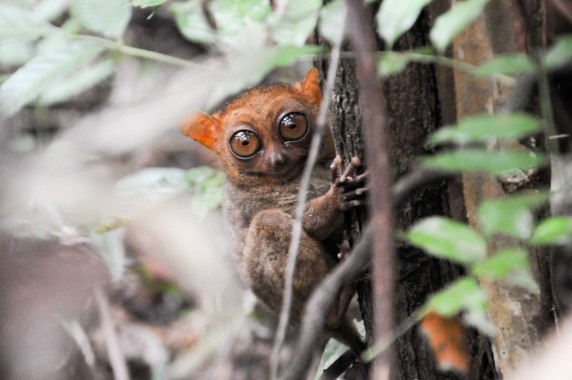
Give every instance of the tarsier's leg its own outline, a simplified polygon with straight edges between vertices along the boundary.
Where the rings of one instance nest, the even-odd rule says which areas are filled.
[[[368,176],[367,172],[360,175],[356,174],[357,168],[361,167],[361,162],[357,157],[353,157],[345,169],[341,172],[341,160],[338,155],[331,166],[332,178],[332,183],[341,189],[342,197],[342,209],[348,209],[364,205],[366,204],[366,197],[368,190],[366,183]],[[343,326],[349,323],[346,316],[346,312],[355,292],[357,285],[357,281],[353,281],[341,289],[337,302],[334,306],[328,317],[327,326],[332,329],[337,330],[343,333],[347,328]],[[340,251],[339,258],[343,261],[351,249],[349,241],[345,240],[339,245]],[[358,347],[366,348],[352,336],[353,345],[350,345],[355,352]]]
[[[346,317],[346,313],[350,303],[355,293],[357,285],[357,281],[353,281],[341,289],[337,302],[332,309],[326,322],[329,327],[336,328],[340,326],[344,321]],[[349,241],[345,240],[339,245],[340,253],[340,258],[342,261],[351,249]]]
[[[293,225],[293,218],[280,210],[272,209],[259,212],[252,221],[247,234],[244,252],[244,270],[246,279],[253,292],[273,311],[278,314],[281,310],[289,248]],[[295,324],[299,323],[304,304],[317,284],[327,275],[333,265],[328,256],[323,250],[321,244],[302,232],[293,285],[293,300],[291,312],[291,321]]]
[[[342,160],[338,155],[334,160],[331,166],[332,183],[341,189],[341,205],[342,209],[348,209],[364,205],[366,204],[366,197],[368,190],[366,183],[368,176],[367,172],[360,175],[355,174],[357,170],[361,165],[361,161],[356,157],[352,157],[349,163],[343,171],[341,171]],[[342,321],[358,284],[354,282],[345,286],[341,291],[337,305],[333,309],[329,319],[330,325],[334,327]],[[349,241],[345,240],[339,246],[340,252],[339,257],[343,261],[351,249]]]
[[[246,279],[254,293],[277,315],[281,309],[289,246],[291,237],[293,222],[293,218],[278,209],[262,211],[256,215],[251,223],[247,235],[244,253],[244,260]],[[300,324],[305,303],[318,283],[325,277],[335,263],[331,262],[329,257],[318,242],[302,232],[293,285],[293,299],[290,317],[291,323],[296,325]],[[348,320],[344,318],[337,326],[326,325],[326,330],[329,335],[347,345],[357,354],[363,350],[364,346],[357,332]]]

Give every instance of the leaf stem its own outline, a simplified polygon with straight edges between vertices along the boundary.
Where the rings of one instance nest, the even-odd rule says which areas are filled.
[[[467,63],[440,55],[434,55],[415,52],[405,52],[406,56],[411,58],[412,61],[420,63],[435,63],[458,71],[463,72],[482,79],[482,77],[476,74],[478,66]],[[498,81],[511,87],[515,85],[516,79],[508,75],[496,74],[494,76]]]
[[[205,66],[201,64],[162,53],[126,45],[119,41],[110,40],[102,37],[87,35],[78,34],[70,36],[73,38],[95,42],[105,47],[106,49],[130,56],[140,58],[151,60],[156,62],[160,62],[186,68],[204,68]]]
[[[436,64],[469,74],[480,79],[484,78],[476,74],[478,67],[474,65],[440,55],[431,54],[419,52],[419,50],[412,50],[410,51],[403,51],[399,52],[393,51],[377,51],[378,58],[391,54],[396,55],[400,55],[408,61],[419,63]],[[512,87],[516,83],[516,79],[510,76],[501,74],[495,74],[494,78],[507,85]],[[342,58],[354,58],[355,54],[352,52],[342,52]],[[328,52],[324,52],[323,55],[328,55]]]
[[[340,60],[341,49],[346,23],[346,12],[344,12],[337,38],[331,51],[331,62],[326,79],[326,84],[316,126],[312,140],[308,158],[302,175],[294,217],[294,221],[285,274],[284,292],[277,330],[270,358],[270,378],[274,380],[278,378],[280,352],[284,343],[293,300],[293,292],[294,278],[302,231],[302,224],[307,198],[307,192],[309,188],[313,170],[317,161],[324,132],[327,127],[327,121],[329,106],[334,87],[336,75]]]

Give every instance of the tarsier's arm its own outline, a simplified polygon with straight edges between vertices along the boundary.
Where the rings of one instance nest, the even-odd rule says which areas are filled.
[[[342,218],[343,211],[363,204],[363,197],[366,191],[364,184],[365,176],[360,176],[354,177],[355,171],[361,164],[360,160],[354,157],[344,171],[340,174],[341,160],[339,156],[337,156],[331,166],[332,178],[331,187],[327,193],[308,202],[304,215],[303,222],[303,228],[306,233],[317,240],[322,241],[337,229]]]

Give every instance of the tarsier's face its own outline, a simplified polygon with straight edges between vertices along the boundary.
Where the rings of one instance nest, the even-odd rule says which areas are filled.
[[[267,183],[286,183],[298,177],[303,170],[307,158],[321,100],[317,70],[311,69],[304,82],[293,85],[275,85],[252,89],[232,102],[221,112],[213,115],[199,114],[182,128],[183,133],[199,142],[216,153],[221,160],[229,180],[233,182],[254,186]],[[331,136],[326,136],[327,144],[331,144]]]
[[[278,95],[271,87],[259,90],[253,95],[248,94],[240,101],[241,105],[237,107],[232,103],[223,114],[225,132],[223,141],[225,154],[232,157],[232,162],[227,161],[226,166],[236,167],[242,176],[267,177],[278,182],[286,182],[298,176],[303,168],[307,157],[316,117],[316,108],[294,97],[286,91]],[[234,169],[228,167],[226,171]]]

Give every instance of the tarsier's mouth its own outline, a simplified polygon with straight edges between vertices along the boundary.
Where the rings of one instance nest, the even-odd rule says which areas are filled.
[[[249,171],[245,174],[261,178],[274,179],[278,181],[283,183],[288,182],[301,175],[302,171],[304,170],[305,166],[306,157],[304,156],[298,160],[275,166],[268,167],[262,170],[255,170]]]
[[[273,168],[268,171],[268,175],[274,177],[282,177],[284,176],[289,177],[289,176],[298,174],[300,172],[299,168],[294,165],[289,165],[277,168]]]
[[[287,182],[301,175],[305,167],[306,157],[304,157],[299,160],[293,162],[269,169],[267,173],[268,176],[273,177],[279,180]]]

